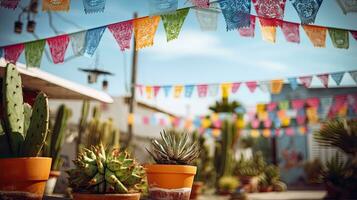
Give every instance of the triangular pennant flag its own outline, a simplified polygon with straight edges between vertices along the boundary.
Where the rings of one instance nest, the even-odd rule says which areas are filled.
[[[253,81],[249,82],[247,82],[245,83],[251,93],[254,93],[255,89],[256,91],[257,86],[257,82]]]
[[[209,8],[210,4],[209,0],[191,0],[192,4],[197,7],[200,8]]]
[[[357,12],[357,0],[337,0],[338,3],[342,10],[344,14],[346,14],[350,12]]]
[[[262,26],[261,24],[261,31],[263,40],[271,43],[275,43],[276,39],[276,27],[274,26]]]
[[[271,135],[271,130],[269,129],[264,129],[262,135],[264,136],[262,137],[269,138]]]
[[[135,41],[136,47],[135,45],[136,50],[138,50],[145,47],[152,46],[154,42],[154,39],[157,28],[160,20],[160,16],[154,16],[152,17],[147,17],[136,19],[134,21],[134,27]]]
[[[267,110],[270,112],[274,111],[277,107],[278,104],[275,102],[270,102],[267,106]]]
[[[226,22],[226,25],[227,31],[243,27],[248,27],[250,24],[250,19],[251,1],[249,0],[220,0],[219,3]]]
[[[131,20],[127,21],[109,25],[108,28],[116,40],[119,45],[119,46],[122,52],[123,51],[126,49],[130,49],[130,45],[133,31],[133,21]]]
[[[232,84],[228,83],[223,83],[222,85],[221,83],[222,97],[224,98],[228,98],[230,94],[232,88]]]
[[[173,86],[163,86],[165,97],[169,97],[172,87]]]
[[[194,89],[194,85],[185,85],[185,96],[186,98],[190,98],[192,96]]]
[[[298,125],[304,125],[306,122],[306,118],[305,114],[301,115],[297,115],[296,120]]]
[[[46,40],[38,40],[36,41],[25,43],[25,55],[26,63],[28,67],[40,67],[42,57],[45,46]]]
[[[233,94],[237,92],[239,90],[241,83],[233,83],[232,86],[232,90],[231,91]]]
[[[307,24],[314,23],[315,21],[316,16],[321,5],[323,0],[290,0],[298,14],[300,18],[302,24]]]
[[[143,86],[142,85],[138,85],[137,84],[136,89],[140,91],[139,92],[140,96],[143,96]]]
[[[260,81],[259,84],[259,89],[263,92],[270,92],[271,86],[271,85],[270,81]]]
[[[271,90],[270,90],[272,94],[280,94],[281,91],[283,87],[284,81],[282,80],[272,80],[270,86],[271,86]]]
[[[302,109],[304,107],[305,101],[306,100],[300,99],[295,99],[291,101],[292,107],[293,109],[298,110]]]
[[[154,94],[155,99],[158,95],[161,88],[160,86],[155,86],[153,87],[154,93]]]
[[[264,104],[258,104],[257,103],[256,108],[257,113],[260,113],[265,112],[266,108],[266,105]]]
[[[88,31],[82,31],[80,32],[74,33],[70,35],[70,40],[72,45],[72,49],[75,56],[80,56],[84,54],[85,48],[85,44],[86,32]]]
[[[83,0],[84,10],[86,14],[98,13],[99,12],[104,12],[106,1],[107,0]]]
[[[292,90],[296,90],[298,87],[298,85],[297,78],[288,78],[288,80],[290,84]]]
[[[209,85],[197,85],[197,89],[198,95],[200,98],[205,97],[207,96],[208,86]]]
[[[322,83],[325,88],[329,87],[328,86],[329,74],[320,74],[322,75],[317,75],[317,76]]]
[[[349,34],[347,30],[338,29],[332,28],[328,28],[328,31],[333,44],[335,48],[339,48],[348,49],[349,47]]]
[[[260,134],[259,130],[255,129],[252,129],[250,133],[250,136],[254,138],[257,138],[261,135]]]
[[[216,31],[217,29],[217,24],[218,14],[221,12],[216,8],[215,4],[211,4],[209,9],[202,9],[196,8],[196,16],[200,26],[201,31]]]
[[[332,73],[331,76],[334,81],[335,81],[338,86],[339,86],[342,80],[345,73],[346,72],[335,72],[337,73]]]
[[[214,85],[209,85],[208,88],[208,95],[212,97],[217,96],[219,92],[219,85],[217,84],[212,84]]]
[[[260,121],[257,119],[253,119],[251,122],[251,126],[254,128],[258,128],[260,124]]]
[[[301,80],[302,85],[304,85],[304,87],[309,88],[311,86],[312,78],[314,77],[310,76],[302,76],[304,77],[299,77],[300,82]]]
[[[258,16],[276,19],[283,19],[284,17],[285,6],[286,0],[252,0],[254,4],[256,12]]]
[[[186,9],[181,9],[174,12],[162,15],[161,16],[166,34],[167,38],[167,41],[170,41],[178,38],[180,32],[183,24],[188,14],[189,10],[189,8],[184,8]]]
[[[357,40],[357,31],[350,31],[350,32],[355,40]]]
[[[273,19],[269,18],[259,17],[259,21],[261,25],[261,26],[265,27],[269,27],[271,26],[276,27],[280,22],[280,20]]]
[[[268,120],[267,118],[264,122],[264,127],[267,128],[271,128],[272,124],[272,120],[268,118]]]
[[[86,32],[85,41],[85,46],[84,55],[90,57],[92,57],[94,54],[99,44],[103,34],[106,28],[106,26],[102,27],[91,29]]]
[[[68,12],[70,8],[70,0],[43,0],[42,3],[42,11],[66,11]]]
[[[285,134],[288,136],[294,136],[295,134],[295,132],[293,128],[291,127],[289,127],[285,129]]]
[[[327,45],[325,44],[326,38],[326,32],[327,28],[323,27],[314,26],[308,25],[303,25],[303,30],[304,28],[305,32],[309,38],[312,43],[313,43],[314,47],[318,47],[323,48]]]
[[[255,35],[255,31],[256,17],[253,15],[251,15],[250,18],[250,26],[248,27],[242,27],[238,29],[240,36],[245,37],[254,37]]]
[[[178,0],[149,0],[150,14],[151,16],[158,15],[166,13],[168,13],[176,11],[178,7]]]
[[[21,0],[1,0],[0,6],[4,8],[11,9],[16,9],[20,1]]]
[[[320,104],[320,99],[316,97],[312,98],[310,98],[306,99],[306,101],[307,105],[311,107],[318,108]]]
[[[289,108],[289,104],[291,103],[287,100],[283,100],[285,101],[280,101],[278,105],[280,110],[288,110]]]
[[[174,86],[174,98],[179,98],[180,97],[182,92],[184,88],[182,85],[176,85],[178,86]]]
[[[59,36],[47,39],[47,43],[48,43],[52,58],[53,62],[53,63],[57,64],[58,63],[62,63],[64,62],[64,58],[69,42],[70,39],[68,35],[63,35]]]
[[[9,61],[10,62],[16,63],[19,57],[23,51],[24,49],[24,44],[15,44],[17,45],[13,45],[4,47],[4,54],[5,60]]]
[[[287,22],[283,21],[280,25],[281,28],[285,38],[287,42],[298,43],[300,43],[300,37],[299,24],[295,23]]]
[[[317,112],[317,108],[313,107],[309,107],[311,108],[307,108],[306,111],[306,115],[309,121],[309,123],[313,124],[317,124],[319,121],[318,115]]]
[[[149,99],[151,99],[153,94],[153,87],[151,86],[146,86],[145,89],[146,93],[146,97]]]
[[[330,110],[331,106],[333,102],[333,98],[331,97],[322,97],[321,99],[320,97],[321,111],[321,115],[320,115],[322,119],[326,118],[327,117]]]
[[[357,85],[357,71],[350,71],[349,73],[352,78],[355,82]]]

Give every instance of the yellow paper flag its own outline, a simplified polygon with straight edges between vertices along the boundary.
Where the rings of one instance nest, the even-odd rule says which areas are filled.
[[[265,104],[257,104],[256,107],[257,113],[260,113],[265,112],[266,108],[265,110],[266,106]]]
[[[219,129],[213,129],[212,131],[212,135],[217,138],[218,137],[220,136],[221,132],[221,130]]]
[[[319,120],[317,112],[317,108],[311,107],[306,109],[306,114],[308,119],[310,123],[315,124],[316,124],[320,121]]]
[[[261,26],[261,31],[263,40],[271,43],[275,43],[276,39],[276,27],[274,26]]]
[[[136,45],[135,47],[137,51],[138,50],[145,47],[153,45],[154,41],[155,34],[160,20],[160,16],[154,16],[152,17],[147,17],[135,19],[133,23],[134,25],[134,33]]]
[[[146,86],[145,89],[147,98],[150,99],[152,98],[152,93],[153,87],[151,86]]]
[[[313,43],[314,47],[324,47],[327,45],[325,45],[327,29],[325,27],[321,27],[308,25],[302,25],[302,26],[310,40]]]
[[[133,113],[129,113],[128,118],[128,124],[133,125],[134,123],[134,114]]]
[[[269,129],[264,129],[263,132],[263,136],[267,138],[269,138],[271,135],[271,130]]]
[[[231,87],[232,89],[232,84],[230,83],[225,83],[221,84],[222,93],[222,97],[224,98],[228,98],[229,94],[230,96]]]
[[[284,117],[281,121],[282,126],[286,127],[290,125],[291,119],[290,117]]]
[[[70,6],[70,0],[43,0],[42,3],[42,11],[67,11],[68,13]]]
[[[179,98],[180,97],[184,87],[181,85],[176,85],[178,86],[174,86],[174,96],[175,98]]]
[[[202,119],[201,123],[203,128],[209,128],[211,126],[211,122],[210,119],[206,118],[205,118],[203,119]]]
[[[261,135],[260,134],[259,130],[255,129],[252,129],[250,135],[252,136],[250,137],[257,138]]]
[[[264,121],[268,119],[269,117],[269,116],[268,112],[264,111],[259,113],[258,114],[258,118],[260,121]]]
[[[280,94],[281,91],[283,86],[284,81],[282,80],[272,80],[270,85],[271,87],[271,93],[274,94]]]

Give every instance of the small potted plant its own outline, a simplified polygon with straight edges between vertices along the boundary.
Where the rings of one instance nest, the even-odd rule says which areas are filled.
[[[2,79],[2,90],[0,96],[2,96],[2,103],[0,111],[1,115],[0,124],[0,165],[3,170],[0,174],[0,188],[2,199],[25,199],[29,198],[38,199],[42,199],[47,179],[48,179],[51,166],[51,158],[43,157],[38,157],[41,153],[42,148],[45,143],[46,136],[48,132],[49,116],[48,100],[46,95],[41,92],[37,95],[36,99],[32,108],[29,104],[24,104],[23,97],[21,77],[14,64],[8,63],[5,69],[5,73]]]
[[[151,150],[148,151],[157,164],[150,164],[145,166],[147,174],[147,178],[149,187],[149,195],[151,199],[160,200],[189,200],[194,177],[196,173],[196,168],[193,164],[199,155],[199,149],[197,144],[191,141],[187,133],[177,133],[174,131],[167,131],[163,130],[160,134],[163,141],[152,140]]]
[[[236,177],[232,176],[224,176],[220,178],[218,182],[218,194],[221,195],[229,195],[231,194],[240,186],[240,182],[238,181]]]
[[[131,158],[127,152],[115,149],[107,153],[102,145],[94,147],[93,145],[90,149],[83,148],[83,150],[74,161],[76,168],[68,171],[69,177],[69,186],[72,188],[74,200],[139,200],[142,186],[145,182],[145,172],[142,166],[138,164],[135,160]]]

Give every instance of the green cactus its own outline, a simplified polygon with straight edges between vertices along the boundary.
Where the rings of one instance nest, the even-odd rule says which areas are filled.
[[[82,143],[82,139],[86,129],[88,116],[89,115],[90,103],[88,100],[84,100],[82,104],[81,115],[80,120],[78,124],[78,135],[76,151],[77,155],[79,153]]]
[[[69,177],[69,184],[74,192],[85,193],[131,193],[140,192],[142,186],[145,182],[145,175],[144,168],[138,164],[135,160],[131,158],[127,152],[120,152],[117,148],[107,153],[105,151],[103,145],[98,145],[100,146],[93,147],[89,150],[84,148],[82,152],[78,155],[77,159],[73,161],[76,167],[76,168],[68,171]]]

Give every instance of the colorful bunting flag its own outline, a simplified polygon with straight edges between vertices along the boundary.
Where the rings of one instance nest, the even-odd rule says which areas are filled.
[[[228,83],[225,83],[221,85],[222,95],[223,98],[228,98],[230,94],[230,92],[232,88],[232,84]]]
[[[276,110],[278,104],[275,102],[269,102],[271,103],[267,104],[267,110],[270,112],[274,111],[275,110]]]
[[[325,88],[329,87],[328,86],[329,76],[329,74],[319,74],[321,75],[317,75],[317,76],[322,83]]]
[[[304,77],[299,77],[300,82],[301,82],[304,87],[309,88],[311,86],[312,80],[313,77],[311,76],[302,76]]]
[[[84,55],[90,57],[92,57],[94,54],[99,44],[103,34],[106,28],[106,26],[105,26],[97,28],[88,30],[86,33],[85,40],[85,46]]]
[[[59,36],[47,39],[47,43],[48,43],[52,58],[53,62],[53,63],[57,64],[58,63],[62,63],[64,62],[64,58],[70,39],[71,38],[67,35],[61,35]]]
[[[251,126],[254,128],[259,128],[260,123],[259,119],[253,119],[251,122]]]
[[[306,102],[308,106],[312,107],[317,109],[319,107],[320,103],[320,99],[316,97],[312,98],[310,98],[306,99]]]
[[[152,93],[153,89],[152,86],[146,86],[145,89],[146,93],[146,97],[149,99],[153,98],[152,97],[153,91]]]
[[[264,127],[267,128],[271,128],[272,124],[272,119],[271,121],[268,117],[264,122]]]
[[[342,10],[344,14],[346,14],[350,12],[357,12],[357,0],[337,0],[338,3]]]
[[[357,31],[350,31],[350,32],[355,40],[357,40]]]
[[[139,91],[140,96],[143,96],[143,86],[141,85],[137,85],[136,87]]]
[[[252,129],[250,133],[251,137],[256,138],[257,138],[261,135],[260,134],[259,130],[253,129]]]
[[[191,0],[192,4],[197,7],[200,8],[209,8],[210,4],[209,0]]]
[[[317,108],[313,107],[308,108],[306,110],[306,114],[309,121],[309,123],[313,124],[317,124],[319,121],[318,115],[317,112]]]
[[[295,23],[287,22],[283,21],[283,22],[279,24],[281,28],[285,38],[287,42],[298,43],[300,43],[300,37],[299,24]]]
[[[154,93],[154,94],[155,99],[158,95],[161,88],[160,86],[155,86],[153,87]]]
[[[255,7],[256,12],[258,16],[266,17],[269,18],[278,19],[282,20],[284,16],[285,6],[286,0],[252,0]]]
[[[320,116],[323,120],[324,119],[327,117],[330,110],[330,108],[333,102],[333,98],[331,97],[324,97],[320,98],[321,109]]]
[[[263,40],[271,43],[275,43],[276,39],[276,27],[274,26],[265,26],[261,25],[261,31]]]
[[[316,16],[321,5],[323,0],[289,0],[292,2],[293,6],[297,12],[300,18],[302,24],[307,24],[314,23],[315,21]]]
[[[291,127],[289,127],[285,129],[285,134],[288,136],[294,136],[295,134],[295,132],[293,128]]]
[[[304,107],[305,101],[306,100],[300,99],[295,99],[291,101],[292,107],[293,109],[298,110],[302,109]]]
[[[43,0],[42,3],[42,11],[66,11],[68,12],[70,8],[70,0]]]
[[[288,110],[289,108],[289,104],[291,103],[287,100],[283,100],[284,101],[280,101],[278,104],[280,110]]]
[[[24,44],[17,44],[13,45],[4,47],[4,54],[5,60],[9,61],[10,62],[16,63],[19,57],[23,51],[24,49]]]
[[[263,135],[262,133],[263,137],[268,138],[271,136],[271,130],[269,129],[264,129],[263,131]]]
[[[134,31],[136,43],[136,50],[138,50],[145,47],[152,46],[154,42],[154,39],[157,28],[160,20],[160,16],[154,16],[152,17],[147,17],[136,19],[134,21]]]
[[[336,73],[332,73],[331,76],[334,81],[335,81],[338,86],[339,86],[342,81],[343,77],[345,73],[346,72],[338,72]]]
[[[180,97],[182,92],[184,88],[182,85],[176,85],[178,86],[174,86],[174,98],[179,98]]]
[[[26,63],[28,67],[40,67],[42,57],[45,46],[46,40],[38,40],[36,41],[25,43],[25,55]]]
[[[260,90],[263,92],[270,92],[271,86],[271,85],[270,81],[260,81],[258,85],[259,85]]]
[[[348,49],[349,47],[349,34],[347,30],[337,29],[333,28],[329,28],[328,31],[333,44],[335,48],[339,48]]]
[[[255,35],[255,29],[256,17],[253,15],[251,15],[250,18],[250,26],[248,27],[242,27],[238,29],[240,36],[245,37],[254,37]]]
[[[271,84],[271,93],[274,94],[280,94],[281,91],[283,87],[284,81],[282,80],[272,80],[270,86]]]
[[[249,0],[220,0],[219,3],[226,22],[226,25],[227,31],[243,27],[248,27],[250,24],[250,19],[251,1]]]
[[[1,0],[0,6],[4,8],[11,9],[16,9],[20,1],[21,0]]]
[[[257,113],[260,113],[265,112],[266,108],[266,105],[264,104],[258,104],[257,103],[256,108]]]
[[[217,84],[212,84],[214,85],[209,85],[208,88],[208,95],[212,97],[214,97],[218,95],[219,89],[219,85]]]
[[[190,98],[192,96],[194,89],[194,85],[185,85],[185,96],[186,98]]]
[[[188,14],[189,10],[189,8],[184,8],[186,9],[181,9],[174,12],[162,15],[161,16],[166,34],[167,38],[167,41],[171,41],[172,40],[177,39],[180,32],[183,24]]]
[[[308,25],[303,25],[303,30],[304,28],[305,32],[309,38],[312,43],[313,43],[314,47],[319,47],[323,48],[327,45],[325,45],[326,37],[326,29],[325,27],[321,27]]]
[[[83,0],[84,10],[86,14],[98,13],[99,12],[104,12],[106,1],[107,0]]]
[[[217,29],[217,22],[219,11],[214,5],[215,4],[211,4],[209,9],[202,9],[196,8],[195,10],[197,19],[199,23],[201,31],[216,31]]]
[[[169,97],[171,89],[172,89],[172,86],[163,86],[165,97]]]
[[[352,78],[355,82],[357,85],[357,71],[350,71],[349,73]]]
[[[108,28],[116,40],[119,45],[119,46],[122,52],[123,51],[126,49],[130,49],[130,45],[133,31],[133,21],[131,20],[127,21],[109,25]]]
[[[209,85],[198,85],[197,87],[198,95],[200,98],[205,97],[207,96],[208,86]]]
[[[150,14],[151,16],[158,15],[166,13],[168,13],[176,11],[178,7],[178,0],[149,0]]]
[[[296,90],[298,87],[298,85],[297,78],[288,78],[288,80],[290,84],[292,90]]]
[[[297,124],[300,125],[304,125],[306,122],[306,115],[304,114],[300,114],[302,115],[297,115],[296,120]]]
[[[82,31],[80,32],[74,33],[70,35],[70,40],[72,45],[72,49],[75,56],[82,56],[84,54],[85,48],[85,44],[86,32],[88,31]]]
[[[247,82],[245,83],[251,93],[254,93],[255,89],[256,91],[257,86],[257,82],[253,81],[249,82]]]
[[[231,92],[234,94],[235,93],[239,90],[241,83],[233,83],[232,86]]]

